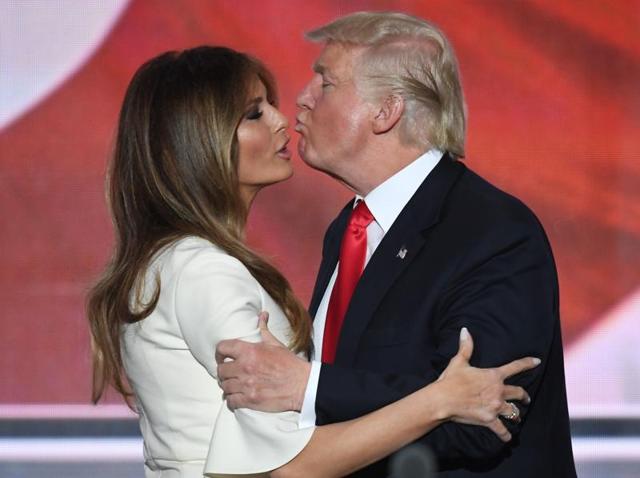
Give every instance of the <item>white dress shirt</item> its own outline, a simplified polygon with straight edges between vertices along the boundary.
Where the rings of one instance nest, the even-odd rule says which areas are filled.
[[[367,228],[367,251],[365,259],[365,267],[383,238],[414,194],[443,156],[443,152],[433,149],[419,157],[411,163],[371,191],[364,199],[368,208],[375,218]],[[306,427],[314,426],[316,421],[315,404],[321,366],[320,357],[316,356],[312,362],[311,370],[305,393],[304,400],[300,416],[300,427]],[[317,353],[321,355],[326,317],[330,298],[337,276],[339,266],[338,262],[323,296],[316,313],[313,325],[313,336],[314,348]],[[356,196],[356,200],[363,198]]]

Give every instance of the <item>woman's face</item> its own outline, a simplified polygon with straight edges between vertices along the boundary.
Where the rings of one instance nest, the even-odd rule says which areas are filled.
[[[269,103],[265,86],[261,81],[257,81],[250,95],[245,114],[237,130],[237,136],[239,148],[238,176],[242,197],[250,202],[261,187],[282,181],[289,178],[293,172],[291,164],[291,153],[287,147],[290,137],[287,131],[289,125],[287,120],[281,112],[273,105]]]

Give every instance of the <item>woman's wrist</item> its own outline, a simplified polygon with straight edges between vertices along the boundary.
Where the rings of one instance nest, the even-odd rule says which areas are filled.
[[[434,420],[438,424],[446,421],[451,418],[451,395],[447,393],[447,385],[442,381],[437,381],[432,383],[420,391],[424,393],[421,398],[427,409],[426,417],[431,417],[430,423],[426,425],[432,425]]]

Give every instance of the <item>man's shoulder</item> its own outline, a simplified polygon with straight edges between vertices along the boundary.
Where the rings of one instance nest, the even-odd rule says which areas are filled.
[[[465,167],[464,172],[449,193],[441,215],[441,221],[438,231],[441,238],[445,238],[447,246],[453,250],[466,251],[467,257],[485,258],[494,256],[498,251],[517,250],[529,257],[535,257],[554,267],[553,256],[548,238],[541,222],[531,209],[519,198],[501,189],[471,170]]]
[[[510,223],[540,227],[540,223],[534,212],[519,198],[493,184],[466,166],[456,185],[451,191],[447,203],[449,212],[458,215],[462,215],[470,221],[488,223],[494,226],[499,224]]]

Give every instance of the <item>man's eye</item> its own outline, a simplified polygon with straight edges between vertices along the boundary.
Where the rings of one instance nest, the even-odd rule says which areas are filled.
[[[255,109],[257,110],[253,110],[247,113],[246,118],[246,119],[251,120],[255,120],[260,119],[263,113],[262,112],[262,111]]]
[[[323,82],[321,86],[323,87],[321,88],[325,88],[332,85],[330,84],[332,83],[325,82]]]

